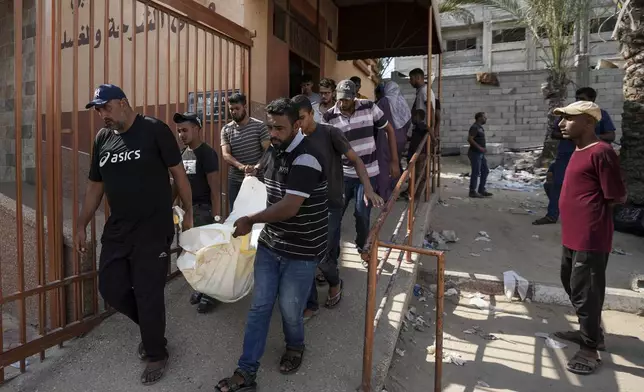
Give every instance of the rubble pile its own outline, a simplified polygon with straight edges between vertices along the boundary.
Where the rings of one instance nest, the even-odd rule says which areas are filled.
[[[504,164],[491,170],[488,176],[487,183],[490,188],[521,191],[531,191],[540,188],[545,180],[547,168],[536,168],[535,164],[541,153],[541,149],[532,151],[515,153],[511,152],[506,152],[504,156]]]

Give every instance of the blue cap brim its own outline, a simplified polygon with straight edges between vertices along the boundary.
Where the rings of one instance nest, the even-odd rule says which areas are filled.
[[[89,102],[85,107],[87,109],[89,109],[96,106],[102,106],[106,104],[107,102],[108,101],[97,99],[94,100]]]

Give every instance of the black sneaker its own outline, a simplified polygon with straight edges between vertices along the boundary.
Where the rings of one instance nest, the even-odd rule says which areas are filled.
[[[190,303],[191,305],[195,305],[199,303],[202,297],[202,293],[196,292],[194,292],[190,297]]]
[[[489,197],[493,196],[493,194],[487,191],[481,191],[483,192],[478,192],[479,194],[480,195],[484,197]]]
[[[469,197],[472,198],[482,198],[485,196],[483,196],[477,192],[475,191],[470,191],[469,193]]]
[[[197,312],[200,313],[207,313],[212,310],[215,306],[217,302],[216,300],[206,295],[202,295],[200,300],[197,306]]]

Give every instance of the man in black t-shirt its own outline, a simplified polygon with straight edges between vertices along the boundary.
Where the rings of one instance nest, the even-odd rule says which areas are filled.
[[[117,86],[106,84],[98,87],[93,100],[86,105],[87,110],[94,107],[106,125],[97,134],[94,142],[88,183],[83,206],[78,219],[75,247],[81,254],[86,252],[86,230],[105,193],[110,207],[110,215],[104,227],[99,265],[99,291],[109,305],[139,325],[142,340],[138,348],[138,357],[148,362],[140,380],[145,386],[159,382],[164,373],[168,358],[165,335],[165,313],[164,292],[170,247],[174,234],[172,210],[172,191],[168,172],[171,173],[186,211],[183,222],[184,231],[192,226],[192,195],[175,136],[168,126],[157,119],[137,114],[131,107],[123,91]]]
[[[487,118],[484,112],[479,112],[475,114],[475,123],[470,127],[467,140],[470,146],[468,153],[468,157],[471,163],[470,187],[468,196],[474,198],[489,197],[493,195],[486,190],[486,183],[489,170],[485,155],[486,151],[486,147],[485,132],[483,126],[486,122]]]
[[[267,192],[267,208],[255,214],[236,219],[234,237],[251,233],[253,224],[266,223],[259,239],[254,265],[254,283],[253,296],[245,331],[242,355],[233,376],[220,380],[215,389],[220,392],[233,391],[254,391],[261,358],[264,353],[275,301],[279,303],[286,348],[281,358],[279,371],[283,374],[294,374],[301,366],[305,349],[304,336],[303,314],[317,265],[326,252],[328,231],[327,184],[323,167],[323,160],[310,141],[298,129],[298,110],[290,99],[279,99],[267,105],[267,125],[270,136],[271,145],[260,161],[259,178],[265,183]]]
[[[194,227],[215,223],[215,218],[212,207],[216,205],[216,193],[219,189],[217,185],[218,181],[217,177],[219,164],[216,152],[207,143],[202,142],[200,134],[202,127],[201,117],[194,113],[188,112],[184,113],[175,113],[173,120],[177,125],[177,130],[180,139],[186,148],[182,152],[183,163],[191,186],[192,192]],[[190,303],[197,306],[197,312],[202,313],[208,312],[216,303],[216,299],[195,291],[191,296]]]

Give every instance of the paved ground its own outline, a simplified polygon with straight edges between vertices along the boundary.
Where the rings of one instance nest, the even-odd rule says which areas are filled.
[[[480,309],[470,304],[468,298],[448,297],[445,302],[444,341],[446,353],[458,356],[467,362],[462,367],[449,363],[443,363],[443,392],[499,391],[528,392],[573,392],[577,391],[610,392],[641,392],[644,373],[644,318],[634,315],[608,311],[603,314],[608,352],[602,354],[603,366],[597,374],[589,376],[577,376],[565,370],[565,365],[578,348],[571,344],[565,349],[555,349],[547,347],[544,339],[535,337],[536,332],[550,332],[578,328],[569,308],[517,302],[510,303],[503,297],[492,298],[491,303],[497,308],[493,311]],[[411,328],[402,333],[398,343],[398,350],[404,350],[404,356],[395,355],[386,386],[387,392],[420,391],[434,391],[434,356],[429,354],[427,348],[434,344],[434,322],[424,333]],[[428,302],[419,302],[416,297],[411,303],[426,320],[436,321],[432,297]],[[477,325],[485,334],[492,334],[500,339],[494,341],[484,340],[480,335],[463,333]]]
[[[97,392],[176,391],[186,392],[211,390],[216,382],[233,371],[239,356],[249,298],[234,304],[223,305],[209,315],[199,315],[187,302],[192,289],[181,277],[173,281],[167,289],[168,336],[171,359],[168,375],[163,381],[151,388],[142,386],[138,380],[143,367],[134,354],[139,340],[137,329],[124,316],[116,315],[109,318],[87,336],[66,344],[66,348],[50,350],[52,357],[42,364],[33,358],[28,373],[17,378],[0,388],[2,392],[33,392],[38,391]],[[335,310],[322,309],[321,313],[307,325],[307,351],[302,370],[293,376],[283,376],[278,373],[278,363],[283,347],[279,311],[276,309],[258,381],[262,390],[281,392],[309,391],[324,392],[353,391],[360,383],[366,285],[366,273],[352,245],[354,231],[352,214],[347,212],[343,229],[345,245],[342,256],[342,275],[345,282],[345,296],[341,305]],[[387,241],[404,206],[399,202],[382,232]],[[381,297],[388,280],[380,279],[378,292]],[[320,289],[321,301],[326,297],[325,289]],[[397,254],[393,251],[390,259],[395,260]]]
[[[514,270],[527,279],[538,282],[559,285],[560,245],[560,225],[533,226],[530,222],[544,215],[547,201],[542,189],[531,192],[508,191],[490,189],[496,196],[488,199],[469,199],[467,195],[469,179],[460,178],[459,174],[469,172],[469,168],[461,163],[457,156],[444,158],[441,195],[444,202],[449,205],[437,205],[432,216],[431,226],[435,230],[455,230],[460,240],[454,244],[449,244],[450,249],[446,259],[446,270],[486,274],[501,277],[504,271]],[[614,247],[622,249],[631,255],[610,255],[607,279],[609,287],[625,289],[630,288],[630,274],[637,271],[644,273],[644,241],[641,237],[615,232]],[[491,238],[491,242],[474,241],[479,231],[486,231]],[[534,211],[533,215],[525,210]]]

